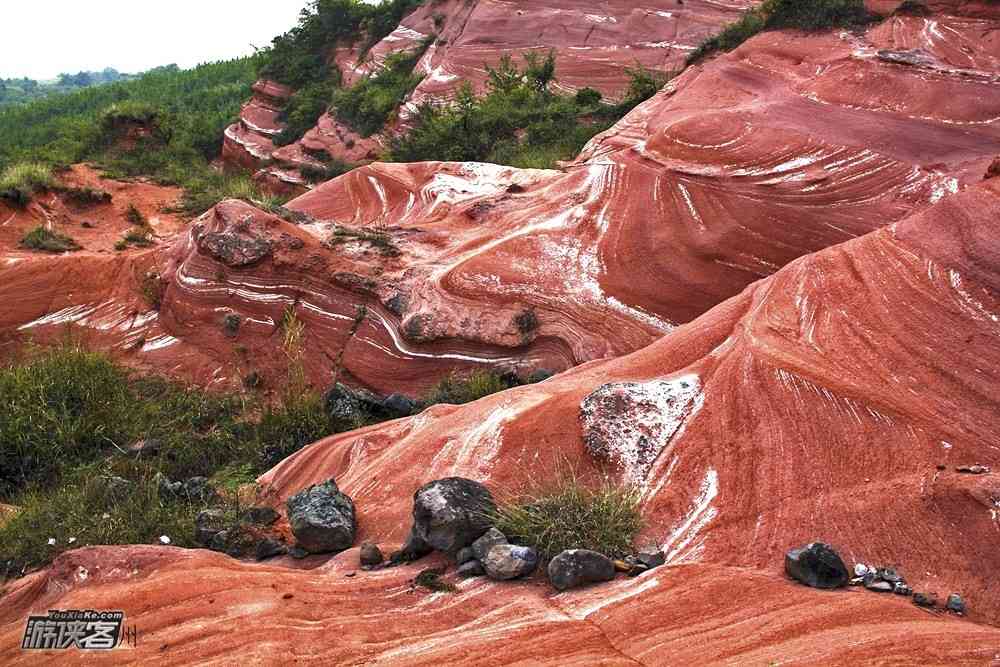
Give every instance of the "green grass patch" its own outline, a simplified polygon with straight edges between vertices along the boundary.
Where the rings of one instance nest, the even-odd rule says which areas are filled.
[[[43,226],[39,225],[26,234],[19,243],[23,248],[53,253],[60,253],[78,250],[82,247],[69,236],[58,232],[50,230]]]
[[[737,21],[727,26],[718,34],[704,41],[688,57],[688,64],[698,63],[712,53],[730,51],[758,33],[769,30],[796,29],[807,31],[822,31],[834,28],[847,28],[861,26],[871,22],[875,18],[865,8],[863,0],[766,0],[762,4],[745,12]]]
[[[616,483],[608,479],[596,481],[584,479],[570,469],[563,469],[548,483],[533,484],[528,491],[501,502],[494,518],[497,528],[513,542],[535,547],[545,559],[550,559],[567,549],[591,549],[612,558],[622,558],[634,552],[634,541],[643,527],[639,491],[634,488]]]
[[[494,371],[486,370],[478,370],[467,374],[453,373],[439,381],[424,398],[423,405],[448,404],[461,405],[473,402],[490,395],[511,389],[522,384],[513,377],[506,377]]]
[[[16,206],[24,206],[28,204],[36,193],[52,188],[56,184],[50,166],[39,162],[26,161],[13,164],[3,170],[0,174],[0,199],[4,199]]]
[[[413,73],[414,67],[433,40],[433,36],[423,42],[422,47],[411,53],[405,52],[395,52],[388,55],[381,70],[373,76],[362,79],[349,88],[340,89],[333,95],[333,112],[337,118],[366,138],[382,130],[389,118],[394,114],[405,98],[420,82],[422,77]]]

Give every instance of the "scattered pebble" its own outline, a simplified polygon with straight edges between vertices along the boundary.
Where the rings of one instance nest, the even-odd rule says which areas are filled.
[[[47,542],[48,546],[55,546],[56,544],[56,539],[54,538],[49,538]]]
[[[171,540],[169,536],[165,535],[161,535],[159,538],[159,542],[163,545],[167,545],[171,544]]]
[[[975,475],[986,474],[990,472],[990,468],[982,465],[972,465],[970,466],[962,466],[956,467],[956,472]]]

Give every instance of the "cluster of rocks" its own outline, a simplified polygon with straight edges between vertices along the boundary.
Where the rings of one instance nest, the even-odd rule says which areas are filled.
[[[333,419],[349,424],[358,422],[360,418],[369,416],[381,419],[392,419],[410,416],[420,408],[417,402],[401,394],[395,393],[381,397],[363,389],[353,389],[341,383],[337,383],[325,393],[326,410]]]
[[[830,545],[818,541],[802,547],[789,550],[785,557],[785,570],[790,577],[807,586],[822,589],[835,589],[850,585],[861,586],[870,591],[884,593],[893,593],[903,596],[911,596],[915,605],[930,608],[938,606],[935,594],[915,592],[895,569],[890,567],[876,567],[862,563],[855,564],[852,578],[842,559]],[[943,607],[947,610],[963,616],[967,610],[961,595],[952,593]]]
[[[160,497],[167,498],[178,498],[191,501],[208,502],[215,500],[219,495],[210,484],[208,478],[200,476],[193,477],[179,481],[172,481],[160,472],[154,478]]]
[[[259,506],[248,509],[233,523],[221,509],[207,509],[199,513],[195,520],[195,540],[207,548],[238,558],[253,555],[258,561],[288,553],[288,549],[282,540],[268,529],[279,520],[279,514],[271,507]]]
[[[480,483],[462,478],[453,477],[432,482],[423,486],[414,494],[413,523],[407,540],[403,547],[389,556],[389,565],[416,560],[434,551],[442,552],[457,561],[457,576],[464,578],[483,576],[499,581],[508,581],[527,577],[535,572],[543,560],[542,555],[533,547],[511,543],[507,537],[491,523],[497,506],[489,490]],[[548,579],[558,590],[566,590],[588,584],[611,581],[619,571],[634,576],[665,563],[665,557],[659,552],[641,553],[622,561],[615,561],[600,553],[585,549],[570,549],[557,554],[547,565]],[[365,544],[361,552],[361,567],[367,569],[382,566],[382,554],[376,545]]]
[[[533,547],[513,543],[492,524],[497,508],[492,495],[483,484],[464,478],[452,477],[431,482],[419,488],[413,496],[413,521],[406,543],[387,558],[375,543],[363,543],[359,553],[361,569],[368,570],[415,561],[435,551],[442,552],[456,561],[459,578],[483,576],[500,581],[519,579],[533,574],[543,562],[543,556]],[[195,540],[208,548],[235,557],[255,556],[259,560],[285,554],[300,558],[313,554],[336,553],[353,547],[357,531],[356,509],[352,499],[340,491],[334,479],[313,485],[290,497],[286,502],[288,523],[296,542],[290,549],[270,528],[281,517],[270,507],[252,507],[234,522],[220,509],[207,509],[198,514],[195,524]],[[547,575],[554,587],[561,591],[589,584],[610,581],[620,572],[635,576],[665,563],[665,555],[656,551],[645,552],[617,561],[595,551],[584,549],[569,549],[558,554],[547,563]],[[176,495],[205,493],[206,481],[177,483],[163,478],[164,488]],[[451,584],[437,580],[445,571],[421,572],[425,585],[435,590],[451,590]]]

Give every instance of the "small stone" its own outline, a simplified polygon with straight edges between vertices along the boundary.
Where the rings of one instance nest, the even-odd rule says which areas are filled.
[[[255,548],[255,556],[256,560],[260,561],[288,553],[287,547],[281,542],[272,538],[264,538],[258,542]]]
[[[460,565],[457,570],[458,577],[469,578],[482,576],[486,574],[486,571],[482,564],[477,560],[473,559],[465,562]]]
[[[903,582],[903,577],[896,572],[894,568],[883,568],[878,571],[878,575],[882,580],[893,584]]]
[[[854,571],[855,577],[862,578],[866,576],[869,573],[870,569],[868,565],[861,563],[859,563],[854,566]]]
[[[635,558],[637,563],[645,567],[645,569],[653,569],[661,566],[665,564],[666,560],[665,554],[661,551],[657,550],[650,550],[648,551],[640,551]]]
[[[911,594],[913,593],[912,589],[903,582],[898,582],[894,584],[893,592],[898,595],[905,596],[913,595]]]
[[[555,588],[562,591],[588,584],[613,580],[615,573],[614,563],[607,557],[597,552],[584,549],[573,549],[564,551],[550,561],[547,570],[549,579]]]
[[[171,544],[171,540],[169,536],[165,535],[161,535],[159,538],[159,542],[163,545],[167,545]]]
[[[946,609],[960,615],[964,615],[966,612],[966,606],[961,596],[957,594],[950,594],[946,603]]]
[[[243,521],[247,523],[264,526],[269,526],[274,524],[280,517],[279,513],[270,507],[262,506],[252,507],[245,512],[242,517]]]
[[[382,564],[384,560],[383,554],[380,548],[374,543],[367,542],[361,545],[359,556],[360,564],[364,567],[376,567]]]
[[[892,592],[894,588],[893,584],[886,581],[876,580],[869,577],[865,581],[865,588],[875,592]]]
[[[787,575],[808,586],[824,589],[831,589],[845,586],[848,582],[848,573],[845,565],[837,553],[827,544],[816,542],[797,549],[792,549],[786,553],[785,562],[785,568]]]
[[[195,519],[195,540],[199,543],[207,546],[216,535],[224,529],[225,523],[225,515],[223,511],[215,509],[209,509],[199,512]]]
[[[465,547],[457,552],[456,557],[456,562],[460,565],[473,560],[476,560],[475,554],[472,547]]]
[[[631,571],[635,565],[626,562],[621,560],[614,560],[613,563],[616,571],[618,572],[627,573]]]
[[[48,546],[55,546],[56,544],[57,543],[55,538],[49,538],[47,541]]]
[[[961,473],[977,475],[986,474],[990,472],[990,468],[982,465],[973,465],[969,466],[960,466],[956,468],[957,472]]]
[[[539,558],[537,551],[530,547],[505,544],[498,544],[491,548],[485,559],[481,562],[488,576],[493,579],[500,580],[510,580],[526,576],[532,573],[538,566]]]
[[[485,560],[491,549],[495,546],[508,543],[506,536],[496,528],[492,528],[476,540],[471,546],[473,557],[481,562]]]
[[[930,608],[936,606],[937,602],[933,594],[918,593],[913,594],[913,602],[918,606]]]

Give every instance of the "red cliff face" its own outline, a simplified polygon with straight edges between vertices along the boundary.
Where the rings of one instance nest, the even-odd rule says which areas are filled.
[[[468,82],[481,91],[486,78],[486,65],[495,66],[505,54],[517,55],[530,51],[555,51],[557,56],[558,89],[571,92],[587,86],[598,89],[609,99],[619,99],[629,83],[626,68],[639,65],[662,72],[678,69],[688,52],[751,4],[750,0],[722,3],[699,0],[596,1],[480,0],[447,0],[422,5],[404,19],[399,27],[364,55],[346,47],[333,55],[347,85],[378,70],[390,52],[417,48],[423,40],[434,34],[437,38],[414,69],[423,79],[401,108],[396,122],[389,132],[405,130],[406,123],[419,105],[448,103],[454,97],[461,83]],[[240,121],[226,131],[225,158],[232,164],[252,167],[269,158],[277,163],[264,168],[259,177],[278,188],[308,188],[295,170],[303,164],[319,165],[309,154],[320,151],[350,163],[371,162],[382,151],[382,137],[363,138],[325,114],[315,128],[294,144],[275,150],[269,139],[280,126],[259,93],[245,108]]]

